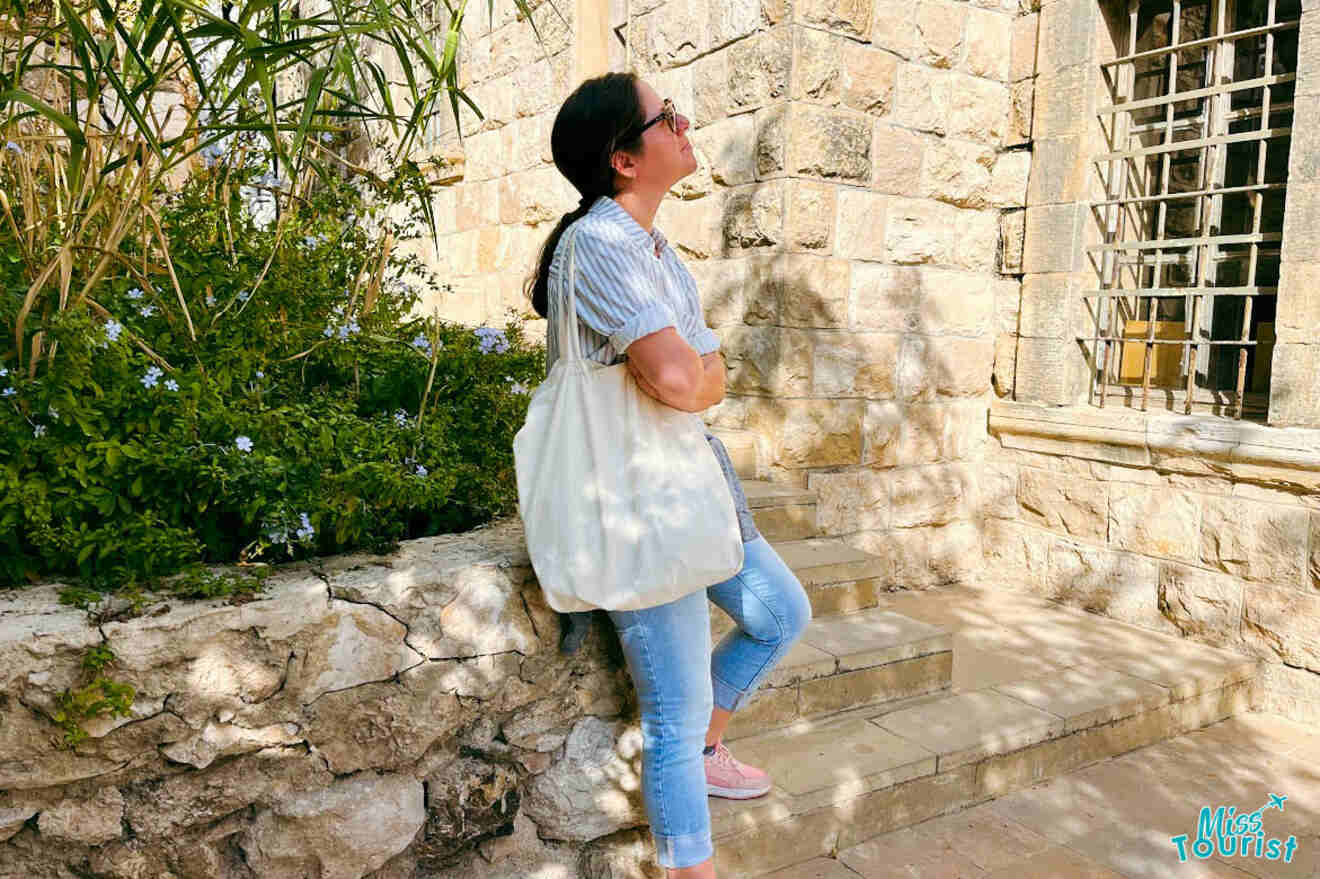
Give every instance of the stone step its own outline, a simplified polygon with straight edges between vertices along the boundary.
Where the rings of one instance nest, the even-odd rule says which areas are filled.
[[[877,606],[880,584],[887,572],[887,565],[882,558],[852,547],[842,538],[819,537],[806,539],[773,542],[775,549],[798,577],[810,599],[814,616],[820,617],[838,613],[848,613]]]
[[[758,529],[765,538],[773,543],[811,538],[819,536],[817,521],[817,498],[815,493],[809,490],[762,480],[744,479],[742,485]]]
[[[948,630],[880,608],[851,614],[814,618],[801,638],[761,686],[752,700],[734,714],[727,733],[729,741],[804,719],[935,693],[950,688],[952,676],[952,635]]]
[[[1044,614],[1050,619],[1001,629],[997,649],[1005,655],[1038,654],[1073,663],[1046,673],[975,689],[955,689],[813,719],[738,739],[732,747],[738,758],[769,770],[777,785],[768,796],[752,801],[710,800],[720,877],[755,877],[801,863],[936,816],[955,812],[1077,768],[1208,725],[1258,705],[1261,669],[1258,660],[1115,623],[1109,637],[1093,638],[1095,623],[1077,618]],[[878,621],[882,610],[864,615]]]

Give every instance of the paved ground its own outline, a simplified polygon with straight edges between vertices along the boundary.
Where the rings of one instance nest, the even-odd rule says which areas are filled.
[[[1320,731],[1273,715],[1251,713],[1102,762],[971,809],[900,830],[837,853],[837,859],[823,858],[771,874],[778,879],[1157,879],[1320,879]],[[1171,837],[1185,833],[1194,841],[1200,807],[1221,805],[1249,813],[1268,803],[1270,793],[1288,797],[1281,812],[1272,808],[1262,813],[1265,839],[1297,837],[1292,863],[1242,856],[1179,861]]]

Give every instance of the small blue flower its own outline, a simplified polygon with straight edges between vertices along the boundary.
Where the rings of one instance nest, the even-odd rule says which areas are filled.
[[[153,366],[147,369],[146,373],[141,377],[141,382],[145,388],[155,388],[164,372],[159,367]]]
[[[250,298],[251,294],[250,290],[244,290],[240,291],[237,297],[240,302],[246,302]]]
[[[418,463],[415,470],[415,474],[419,477],[424,478],[428,475],[428,471],[426,467]]]
[[[47,431],[46,425],[39,424],[35,426],[33,431],[34,437],[39,438],[43,437]]]
[[[327,338],[331,338],[335,333],[335,331],[332,325],[327,325],[323,331],[323,335]]]
[[[346,340],[349,336],[349,329],[347,325],[339,327],[338,336],[340,340]]]
[[[59,414],[57,410],[52,406],[48,406],[48,415],[54,420],[59,420]]]
[[[213,293],[208,292],[205,300],[205,304],[209,307],[214,307],[216,304],[216,299]]]
[[[134,287],[126,293],[128,299],[135,300],[139,300],[143,298],[144,294],[140,288]]]
[[[333,134],[330,132],[323,132],[321,135],[321,141],[327,143],[333,140]]]
[[[4,367],[0,367],[0,378],[7,377],[9,373],[8,369]]]
[[[5,149],[20,155],[24,153],[22,147],[17,143],[11,140],[6,142]]]
[[[10,397],[14,396],[17,392],[13,386],[9,386],[2,391],[0,391],[0,396],[6,397]]]
[[[397,426],[402,427],[406,426],[408,419],[408,414],[404,409],[399,409],[392,415]]]
[[[179,386],[177,382],[173,379],[168,379],[164,383],[165,388],[173,392],[177,392],[179,390]]]
[[[432,352],[432,346],[430,340],[423,335],[419,335],[411,342],[412,346],[422,353],[429,357]],[[439,347],[443,348],[443,343],[439,343]]]
[[[264,372],[260,370],[256,370],[255,377],[258,379],[263,379],[265,376]]]
[[[492,352],[503,353],[508,350],[509,345],[503,331],[495,328],[482,327],[474,331],[480,340],[480,353],[487,354]]]
[[[145,305],[138,310],[143,317],[152,317],[156,312],[156,307],[153,305]]]
[[[315,528],[310,522],[308,514],[300,513],[300,528],[296,531],[296,535],[299,540],[306,541],[311,539],[315,534]]]
[[[245,453],[251,452],[253,448],[253,443],[251,439],[245,435],[240,435],[235,440],[235,444],[236,448]]]
[[[105,332],[108,343],[118,341],[123,328],[122,324],[111,318],[105,325]]]

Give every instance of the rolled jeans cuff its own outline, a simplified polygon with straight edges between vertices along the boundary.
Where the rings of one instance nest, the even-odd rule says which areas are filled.
[[[751,696],[753,691],[744,691],[731,686],[712,674],[713,702],[719,708],[731,712],[738,710],[747,699]]]
[[[657,859],[661,867],[669,869],[679,869],[695,866],[711,859],[715,855],[710,831],[700,831],[676,836],[662,836],[652,833],[657,855]]]

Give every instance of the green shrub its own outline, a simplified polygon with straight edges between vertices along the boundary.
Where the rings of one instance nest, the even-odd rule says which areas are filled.
[[[517,509],[511,442],[526,413],[527,391],[544,374],[544,351],[526,341],[516,314],[505,331],[472,329],[417,315],[421,299],[442,289],[417,258],[388,245],[418,237],[417,216],[392,219],[417,178],[404,175],[369,202],[346,184],[332,183],[265,229],[253,221],[223,166],[196,175],[159,213],[169,253],[143,253],[127,242],[112,274],[98,283],[85,308],[33,309],[22,340],[15,341],[17,319],[29,284],[15,239],[0,230],[0,586],[77,577],[83,590],[111,591],[185,571],[180,594],[213,595],[226,589],[198,572],[198,564],[274,561],[359,549],[382,550],[405,538],[467,530]],[[20,368],[17,349],[41,333],[43,355]]]

